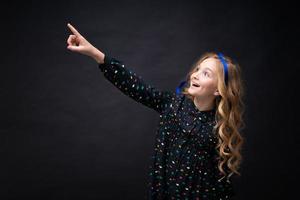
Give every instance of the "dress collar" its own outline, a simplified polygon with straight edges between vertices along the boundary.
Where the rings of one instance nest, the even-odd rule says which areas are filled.
[[[186,97],[186,100],[188,104],[188,111],[189,115],[190,115],[197,118],[202,122],[210,122],[215,120],[216,108],[210,109],[212,110],[201,111],[198,109],[192,100],[192,99]]]

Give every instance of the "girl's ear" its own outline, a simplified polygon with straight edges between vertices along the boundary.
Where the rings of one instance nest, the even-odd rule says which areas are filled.
[[[215,96],[219,96],[220,94],[218,90],[217,89],[214,93]]]

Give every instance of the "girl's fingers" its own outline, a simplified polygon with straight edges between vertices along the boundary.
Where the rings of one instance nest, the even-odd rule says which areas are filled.
[[[67,48],[72,51],[76,52],[80,52],[82,49],[82,47],[74,45],[68,45]]]
[[[71,45],[71,40],[72,36],[70,35],[67,40],[67,44],[70,45]]]
[[[74,35],[70,35],[68,39],[67,38],[67,43],[68,45],[72,45],[76,40],[76,36]]]
[[[74,35],[75,34],[77,36],[81,36],[79,32],[69,23],[67,25]]]

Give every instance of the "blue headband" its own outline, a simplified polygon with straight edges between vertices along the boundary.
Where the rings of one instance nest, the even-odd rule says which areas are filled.
[[[186,83],[186,81],[181,81],[181,82],[177,88],[176,89],[176,94],[179,94],[180,93],[182,88]]]
[[[218,57],[222,63],[223,65],[224,70],[225,82],[226,86],[228,83],[228,66],[226,61],[222,53],[218,53]]]

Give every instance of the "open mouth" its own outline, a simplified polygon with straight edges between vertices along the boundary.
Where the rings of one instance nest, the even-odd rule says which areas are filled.
[[[192,86],[196,87],[200,87],[200,85],[193,83]]]

